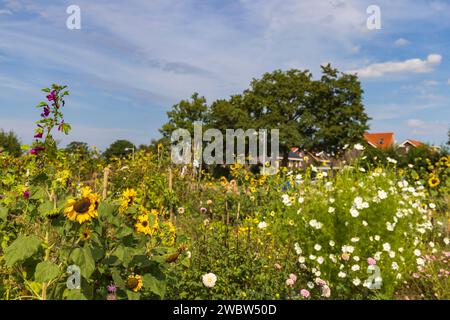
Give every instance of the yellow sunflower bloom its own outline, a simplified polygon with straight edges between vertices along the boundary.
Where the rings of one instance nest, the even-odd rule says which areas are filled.
[[[432,176],[428,181],[429,186],[432,188],[433,188],[437,187],[440,183],[440,181],[438,177],[434,176]]]
[[[69,199],[64,210],[64,214],[68,219],[72,221],[76,221],[80,224],[89,221],[98,216],[97,210],[98,206],[98,195],[92,192],[92,191],[89,187],[85,187],[81,189],[81,194],[80,198],[76,199]]]
[[[137,192],[133,189],[129,189],[127,188],[122,194],[120,206],[119,211],[122,213],[124,213],[126,209],[135,203],[136,201],[137,196]]]
[[[152,234],[152,227],[151,229],[149,218],[147,214],[139,216],[138,215],[137,221],[135,225],[136,231],[140,233],[144,233],[144,234],[148,235]]]
[[[126,283],[126,287],[130,290],[134,292],[137,292],[142,289],[143,283],[142,279],[140,275],[136,275],[132,274],[133,275],[128,276]]]

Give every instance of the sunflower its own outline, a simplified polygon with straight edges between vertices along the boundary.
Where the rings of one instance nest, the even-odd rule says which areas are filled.
[[[83,230],[80,236],[81,240],[85,241],[89,239],[91,234],[91,231],[90,230],[86,228],[86,229]]]
[[[152,228],[151,228],[149,219],[148,214],[145,214],[138,216],[137,221],[135,225],[136,231],[140,233],[145,233],[143,234],[149,235],[153,233]]]
[[[98,216],[97,210],[98,206],[98,195],[92,192],[92,191],[89,187],[85,187],[81,189],[81,196],[77,199],[72,199],[68,200],[64,213],[67,218],[72,221],[76,221],[81,224],[87,221],[89,221]]]
[[[120,210],[119,208],[120,213],[124,213],[126,209],[135,203],[136,201],[137,192],[133,189],[129,189],[127,188],[122,194],[120,206]]]
[[[428,181],[429,186],[432,188],[433,188],[437,187],[440,183],[440,181],[438,177],[434,176],[432,176]]]
[[[443,165],[449,167],[450,165],[450,156],[445,157],[445,156],[441,158],[440,161],[442,164]]]
[[[128,276],[126,283],[126,287],[130,290],[134,292],[138,292],[142,287],[143,286],[143,282],[141,276],[132,274],[133,275]]]

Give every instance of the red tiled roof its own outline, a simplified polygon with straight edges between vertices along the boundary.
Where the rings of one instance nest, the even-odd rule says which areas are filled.
[[[394,133],[390,132],[385,132],[387,133],[365,133],[364,136],[365,140],[370,144],[375,147],[381,149],[389,149],[394,143]]]

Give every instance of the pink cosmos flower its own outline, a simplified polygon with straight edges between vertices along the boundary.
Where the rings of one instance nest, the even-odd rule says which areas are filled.
[[[322,292],[321,294],[322,296],[327,298],[330,297],[331,293],[331,289],[326,285],[325,284],[322,288]]]
[[[367,260],[368,264],[371,265],[376,265],[376,261],[377,262],[374,258],[369,257]]]
[[[289,277],[289,279],[293,280],[294,284],[297,280],[297,276],[294,274],[290,274]]]
[[[286,285],[289,286],[293,286],[295,282],[293,279],[289,278],[286,280]]]
[[[310,292],[308,290],[304,289],[303,288],[300,292],[300,295],[305,298],[309,298],[310,296]]]
[[[207,212],[207,209],[203,207],[201,207],[200,210],[201,213],[204,214]]]

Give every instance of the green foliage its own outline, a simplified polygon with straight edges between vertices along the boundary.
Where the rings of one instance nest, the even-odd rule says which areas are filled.
[[[132,154],[133,150],[137,149],[136,148],[133,143],[127,140],[118,140],[113,143],[110,146],[103,154],[103,155],[106,159],[110,160],[114,157],[125,157]]]
[[[0,130],[0,152],[5,152],[5,151],[16,157],[21,155],[22,151],[21,150],[21,145],[19,140],[15,133],[11,131],[7,133],[6,131]]]

